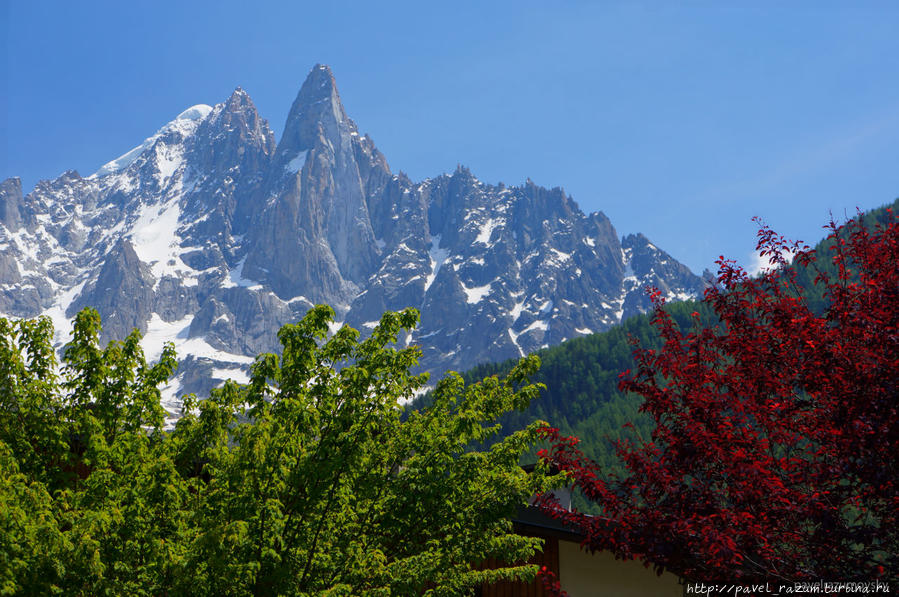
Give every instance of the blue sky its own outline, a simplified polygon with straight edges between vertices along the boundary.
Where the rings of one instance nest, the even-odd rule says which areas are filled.
[[[641,232],[699,273],[722,254],[750,265],[758,215],[786,236],[815,242],[831,211],[838,217],[891,202],[899,192],[899,3],[891,2],[514,2],[256,2],[43,2],[0,0],[2,35],[0,179],[20,175],[27,189],[72,167],[85,175],[131,148],[191,104],[222,102],[237,85],[245,88],[279,137],[290,105],[309,69],[317,62],[331,65],[349,115],[373,138],[393,168],[418,179],[449,172],[462,162],[485,182],[519,184],[528,177],[545,187],[563,186],[586,211],[605,211],[620,234]]]

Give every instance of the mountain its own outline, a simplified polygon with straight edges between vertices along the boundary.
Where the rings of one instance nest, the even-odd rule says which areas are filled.
[[[175,413],[181,393],[203,392],[228,377],[243,381],[255,354],[276,349],[279,326],[298,319],[315,303],[331,303],[341,320],[365,333],[373,328],[383,311],[413,306],[421,310],[421,327],[401,341],[423,346],[422,368],[435,375],[514,357],[572,338],[604,330],[648,308],[644,287],[653,284],[673,299],[698,296],[704,281],[640,234],[620,237],[603,213],[585,214],[561,188],[545,189],[531,182],[511,187],[482,183],[465,167],[418,183],[392,171],[372,140],[346,115],[330,68],[318,65],[311,70],[292,105],[280,141],[240,87],[223,104],[191,106],[130,151],[85,178],[71,170],[51,181],[41,181],[24,197],[18,178],[0,182],[0,314],[12,317],[50,316],[56,324],[59,344],[67,339],[70,319],[82,306],[96,306],[104,321],[103,340],[123,338],[134,327],[143,332],[147,357],[154,358],[172,340],[183,360],[176,379],[166,391],[165,406]]]

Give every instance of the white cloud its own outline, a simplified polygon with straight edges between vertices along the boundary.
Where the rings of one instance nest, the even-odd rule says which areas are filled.
[[[751,276],[756,276],[772,269],[773,265],[771,261],[771,256],[762,256],[757,252],[752,252],[745,267],[747,273]],[[794,257],[793,253],[789,251],[784,251],[783,256],[787,263],[791,263]]]

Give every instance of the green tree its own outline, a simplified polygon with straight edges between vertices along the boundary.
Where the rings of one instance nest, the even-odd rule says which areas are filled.
[[[0,594],[176,595],[346,595],[465,594],[484,581],[535,576],[536,567],[516,564],[500,570],[477,570],[487,557],[521,563],[540,548],[540,540],[514,535],[509,517],[531,497],[558,482],[541,470],[525,474],[518,461],[535,441],[537,423],[488,446],[484,443],[500,431],[496,419],[509,410],[525,408],[540,388],[525,381],[540,366],[537,357],[524,358],[503,380],[493,377],[468,386],[454,373],[438,384],[432,406],[403,418],[399,404],[423,388],[427,377],[409,373],[420,355],[419,348],[392,349],[399,333],[416,325],[418,312],[386,313],[367,340],[347,325],[327,338],[333,310],[319,305],[300,322],[280,329],[283,354],[258,356],[248,385],[229,382],[203,400],[186,397],[183,415],[172,430],[164,431],[158,388],[174,373],[174,347],[168,346],[157,364],[146,365],[136,331],[124,341],[98,347],[100,319],[93,309],[78,313],[58,377],[49,320],[0,322]]]

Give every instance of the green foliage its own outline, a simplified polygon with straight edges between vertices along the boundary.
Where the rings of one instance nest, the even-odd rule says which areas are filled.
[[[368,340],[346,326],[327,339],[332,309],[319,305],[300,322],[279,331],[284,354],[258,356],[248,385],[229,382],[206,399],[186,398],[182,417],[171,431],[164,431],[158,389],[175,371],[174,348],[167,346],[158,364],[146,365],[136,331],[124,341],[98,347],[100,319],[93,309],[80,312],[58,376],[49,320],[0,322],[0,594],[183,595],[346,595],[465,594],[482,582],[502,578],[534,578],[535,566],[513,566],[497,571],[479,571],[476,564],[491,557],[511,562],[523,561],[540,548],[540,540],[514,535],[509,517],[533,495],[559,482],[541,470],[526,474],[517,464],[535,440],[536,422],[493,442],[501,427],[495,421],[509,410],[525,408],[540,390],[525,381],[540,366],[537,357],[522,359],[506,376],[468,385],[456,374],[438,383],[432,406],[404,418],[398,405],[424,386],[426,376],[409,374],[419,355],[418,348],[392,349],[398,334],[416,324],[418,312],[386,313]]]

